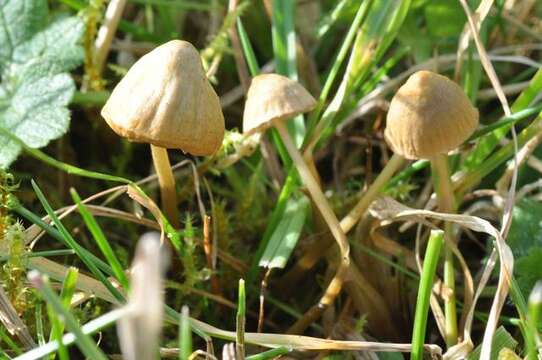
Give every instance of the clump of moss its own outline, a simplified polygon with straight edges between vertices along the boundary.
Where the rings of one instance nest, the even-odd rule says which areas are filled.
[[[25,286],[26,268],[25,260],[28,258],[25,256],[28,251],[24,239],[24,229],[23,225],[10,215],[8,204],[9,199],[13,192],[17,187],[11,174],[1,171],[0,174],[0,253],[7,256],[7,260],[3,266],[1,274],[3,286],[11,302],[19,314],[27,309],[28,305],[28,297],[29,289]]]

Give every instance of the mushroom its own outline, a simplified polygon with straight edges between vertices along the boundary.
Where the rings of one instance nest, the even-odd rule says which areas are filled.
[[[478,111],[472,105],[460,86],[443,76],[429,71],[419,71],[410,76],[406,83],[398,91],[391,101],[384,134],[387,142],[395,154],[385,167],[380,175],[354,209],[359,212],[354,215],[361,217],[366,208],[393,174],[398,163],[407,159],[426,159],[430,161],[439,210],[450,213],[456,210],[455,202],[448,165],[447,153],[466,141],[478,126]],[[455,277],[452,252],[449,245],[445,249],[444,282],[450,291],[445,304],[445,332],[447,345],[452,347],[457,341],[457,321],[455,297]],[[452,231],[449,224],[445,224],[445,237],[450,245],[452,239]],[[340,225],[352,224],[353,217],[346,217]]]
[[[258,132],[262,133],[273,126],[277,130],[301,178],[322,216],[328,225],[340,249],[342,260],[336,276],[332,280],[319,304],[311,314],[320,313],[324,307],[331,304],[340,291],[344,277],[349,265],[349,244],[344,233],[341,229],[337,218],[309,168],[302,158],[301,154],[292,140],[286,126],[285,121],[305,112],[312,110],[316,105],[316,101],[302,85],[286,77],[275,74],[262,74],[253,78],[248,91],[243,118],[243,132],[248,135]]]
[[[160,187],[162,206],[166,216],[175,228],[179,227],[175,182],[166,148],[180,149],[193,155],[212,155],[220,148],[224,134],[224,119],[218,97],[206,77],[198,51],[188,41],[172,40],[156,48],[139,59],[117,85],[100,113],[111,128],[119,135],[135,142],[144,142],[150,144],[154,166],[158,177]]]
[[[393,151],[409,159],[428,159],[431,164],[432,173],[439,211],[451,213],[456,211],[455,199],[450,177],[447,154],[468,139],[478,125],[478,112],[458,84],[441,75],[428,71],[419,71],[411,76],[408,80],[399,90],[392,100],[388,113],[385,137]],[[455,274],[453,260],[453,255],[450,245],[453,241],[453,236],[450,224],[445,223],[445,237],[447,241],[447,245],[444,250],[445,259],[444,266],[444,284],[451,290],[445,303],[445,332],[446,342],[449,347],[457,344],[457,321],[455,297]]]
[[[357,222],[366,211],[371,202],[377,197],[382,188],[398,169],[405,163],[405,159],[430,159],[434,170],[447,174],[448,166],[445,154],[456,148],[466,140],[478,126],[478,111],[473,107],[461,88],[456,83],[441,75],[428,71],[418,71],[410,76],[406,83],[400,88],[392,99],[388,113],[385,134],[385,139],[395,153],[375,180],[360,199],[354,208],[341,221],[342,230],[347,233]],[[446,197],[440,196],[440,202],[445,201]],[[441,181],[450,181],[447,175]],[[451,204],[447,204],[446,209],[450,208]],[[439,185],[437,191],[443,187]]]
[[[438,157],[443,158],[450,151],[455,149],[467,139],[478,126],[478,111],[472,105],[460,86],[446,77],[429,71],[419,71],[410,76],[406,83],[401,87],[392,99],[388,113],[385,134],[385,138],[394,152],[408,159],[433,159]]]

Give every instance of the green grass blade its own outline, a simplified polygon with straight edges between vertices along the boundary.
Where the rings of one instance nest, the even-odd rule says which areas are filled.
[[[412,343],[411,360],[423,360],[423,347],[425,340],[426,329],[429,310],[429,302],[439,258],[440,252],[444,242],[444,232],[440,230],[432,230],[428,242],[426,252],[424,256],[424,262],[417,297],[413,332]]]
[[[43,257],[52,257],[59,256],[72,255],[76,253],[71,249],[61,249],[59,250],[38,251],[27,254],[24,254],[25,259],[26,258]],[[0,256],[0,261],[6,261],[9,257],[10,256]]]
[[[273,234],[276,230],[283,216],[288,200],[293,192],[297,189],[297,177],[295,168],[290,168],[284,184],[277,200],[277,203],[274,208],[268,221],[267,226],[262,236],[262,238],[254,255],[254,259],[247,274],[247,283],[251,286],[253,285],[259,270],[259,263],[266,248]]]
[[[332,27],[334,23],[343,16],[345,10],[349,4],[352,0],[340,0],[335,6],[322,20],[318,25],[316,32],[316,35],[319,39],[325,36]]]
[[[22,352],[21,348],[17,345],[5,331],[5,328],[2,326],[0,326],[0,338],[9,348],[12,351],[17,355],[22,353]]]
[[[508,132],[513,124],[499,127],[479,141],[475,148],[465,160],[463,167],[467,170],[474,170],[490,156],[498,145],[500,139],[502,139]],[[528,87],[522,91],[522,92],[512,105],[511,109],[513,114],[526,109],[534,99],[542,90],[542,69],[539,69],[530,82]]]
[[[342,119],[336,120],[336,116],[341,110],[346,100],[354,93],[360,93],[359,88],[364,83],[376,64],[380,61],[384,54],[396,37],[410,7],[411,0],[392,0],[373,0],[366,16],[362,17],[364,21],[356,35],[345,73],[335,95],[316,125],[307,142],[312,145],[321,143],[322,135],[333,133]]]
[[[289,349],[285,347],[280,347],[273,349],[257,354],[249,356],[246,357],[246,360],[265,360],[277,358],[290,352],[290,349]]]
[[[38,345],[41,346],[45,343],[45,339],[43,323],[42,308],[42,304],[37,304],[35,309],[36,329],[36,334],[38,341]]]
[[[122,295],[111,283],[97,267],[90,257],[82,250],[82,248],[75,240],[64,226],[46,199],[43,193],[36,183],[32,179],[32,186],[37,196],[47,213],[50,217],[64,239],[66,244],[76,252],[76,253],[89,269],[110,292],[114,297],[122,303],[125,301]]]
[[[298,80],[296,53],[296,35],[294,18],[295,14],[295,0],[273,0],[272,5],[272,37],[275,65],[277,73],[288,77],[293,80]],[[290,133],[293,137],[294,142],[299,146],[302,144],[306,131],[304,121],[302,116],[298,116],[288,122],[288,128]],[[275,143],[281,143],[275,133],[274,136]]]
[[[86,206],[82,203],[80,198],[75,189],[70,189],[70,193],[87,227],[91,233],[98,246],[114,272],[114,276],[125,290],[128,290],[129,284],[128,280],[121,264],[111,246],[93,215],[88,210]]]
[[[287,203],[285,210],[271,237],[261,258],[258,266],[270,269],[273,268],[284,268],[300,236],[305,223],[306,216],[309,208],[309,202],[304,196],[300,198],[290,198]]]
[[[500,165],[513,156],[514,152],[514,144],[511,142],[494,152],[482,163],[472,170],[462,179],[458,185],[457,190],[458,193],[463,193],[478,183],[487,175],[497,168]],[[518,136],[518,147],[523,146],[526,142],[539,133],[542,125],[542,119],[538,118],[527,126]]]
[[[54,353],[49,356],[49,360],[53,360],[56,358],[56,354],[58,354],[60,360],[69,360],[69,355],[66,346],[63,344],[62,339],[63,331],[61,331],[63,325],[59,318],[52,308],[52,307],[48,305],[47,308],[48,317],[51,324],[50,342],[56,341],[58,345],[57,353]]]
[[[357,11],[353,21],[344,39],[325,81],[324,85],[320,94],[319,101],[316,109],[311,116],[309,122],[309,128],[308,135],[310,136],[318,118],[319,118],[324,105],[326,102],[332,87],[339,73],[339,71],[342,66],[358,30],[366,16],[371,6],[373,0],[368,0],[361,3]]]
[[[187,306],[183,306],[181,312],[179,327],[179,349],[180,347],[179,356],[179,360],[188,360],[193,351],[192,350],[192,327],[190,321],[189,314],[189,310]]]
[[[62,336],[64,332],[64,325],[57,314],[54,310],[51,305],[48,304],[47,309],[48,314],[51,324],[51,330],[49,340],[51,342],[56,340],[59,345],[57,353],[58,353],[60,360],[65,360],[70,358],[68,352],[62,341]],[[60,297],[61,303],[68,309],[70,308],[71,300],[77,287],[78,269],[70,266],[63,281]],[[52,354],[49,359],[54,359],[56,354]]]
[[[93,334],[113,324],[123,317],[127,315],[130,309],[124,307],[105,314],[95,319],[80,327],[81,332],[85,335]],[[33,349],[14,359],[17,360],[37,360],[42,358],[47,355],[59,349],[57,341],[47,343],[43,346]],[[74,333],[69,333],[62,336],[62,343],[66,346],[73,344],[78,339]]]
[[[50,304],[55,312],[62,315],[64,321],[68,329],[73,332],[76,338],[76,343],[81,351],[89,358],[95,360],[107,360],[107,358],[94,342],[91,337],[83,332],[77,320],[73,316],[68,309],[66,309],[59,298],[50,286],[48,280],[36,271],[33,271],[28,274],[29,279],[48,303]]]
[[[255,76],[259,74],[260,70],[254,51],[249,39],[248,35],[240,18],[238,18],[236,24],[239,36],[243,51],[251,76]]]
[[[297,80],[296,53],[295,49],[296,43],[295,29],[294,24],[295,2],[291,0],[272,0],[272,34],[274,57],[276,69],[277,73],[284,75],[294,80]]]
[[[10,209],[29,221],[34,224],[38,225],[42,229],[49,235],[60,242],[69,247],[69,245],[65,239],[59,231],[50,225],[44,222],[41,217],[35,214],[23,206],[13,197],[10,200]],[[113,276],[113,271],[106,263],[101,260],[84,248],[79,249],[90,259],[95,263],[97,267],[108,275]],[[72,248],[71,251],[75,251]]]
[[[236,359],[241,360],[245,360],[245,338],[244,340],[245,333],[246,307],[245,282],[240,278],[238,288],[238,301],[236,321]]]
[[[63,306],[69,309],[70,307],[71,301],[77,287],[77,281],[79,272],[77,268],[71,267],[67,271],[65,278],[64,278],[60,295],[60,299]],[[53,323],[50,336],[49,341],[52,341],[54,337],[53,334],[56,332],[60,334],[64,333],[64,325],[59,322],[57,329]]]

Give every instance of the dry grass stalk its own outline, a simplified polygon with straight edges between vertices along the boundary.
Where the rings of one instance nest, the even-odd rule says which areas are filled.
[[[120,343],[124,358],[128,360],[145,360],[153,358],[157,355],[163,319],[163,312],[164,306],[162,276],[165,269],[163,249],[160,245],[160,236],[156,233],[149,233],[142,236],[138,244],[135,257],[131,271],[131,287],[127,306],[131,309],[130,313],[118,321],[118,332]]]

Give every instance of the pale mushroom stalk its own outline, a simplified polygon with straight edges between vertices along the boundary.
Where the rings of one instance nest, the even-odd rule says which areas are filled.
[[[444,284],[449,290],[445,297],[444,309],[445,315],[445,340],[448,347],[454,346],[457,342],[458,337],[456,300],[454,256],[450,245],[454,240],[453,229],[450,223],[446,222],[444,225],[445,248],[444,249]],[[447,213],[456,213],[456,208],[454,194],[451,182],[448,161],[448,156],[444,154],[438,154],[430,159],[432,175],[439,211]]]
[[[275,74],[262,74],[253,78],[247,94],[247,100],[245,106],[243,118],[243,132],[248,135],[255,133],[264,133],[268,128],[275,127],[279,134],[298,172],[302,182],[304,183],[320,213],[329,227],[332,234],[340,249],[341,259],[337,272],[325,291],[318,304],[314,306],[291,328],[289,332],[298,332],[303,330],[313,321],[320,316],[324,309],[331,304],[340,292],[345,277],[349,267],[349,244],[345,234],[341,229],[339,222],[329,204],[318,183],[293,142],[284,122],[300,114],[310,111],[316,106],[316,101],[303,86],[296,82],[283,76]]]
[[[177,230],[180,226],[179,212],[177,206],[177,198],[174,175],[173,174],[171,165],[167,151],[167,149],[150,144],[153,162],[158,179],[160,191],[162,207],[166,217],[171,224]]]

